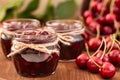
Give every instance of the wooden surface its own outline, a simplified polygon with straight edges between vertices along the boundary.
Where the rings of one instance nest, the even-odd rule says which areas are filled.
[[[107,79],[103,79],[97,74],[93,74],[89,72],[86,70],[82,70],[78,69],[75,63],[73,62],[67,62],[69,63],[65,62],[67,63],[63,62],[59,62],[59,63],[56,70],[55,74],[45,77],[35,78],[29,78],[23,77],[16,73],[16,71],[12,62],[12,61],[6,59],[2,53],[0,53],[0,80],[105,80]],[[120,71],[118,67],[116,75],[111,79],[108,80],[120,80]]]

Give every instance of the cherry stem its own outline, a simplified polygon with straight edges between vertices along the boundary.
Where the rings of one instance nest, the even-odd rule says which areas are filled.
[[[98,65],[92,58],[90,55],[89,49],[87,43],[85,43],[86,52],[87,52],[89,59],[93,60],[92,61],[97,67],[102,68],[102,66]]]
[[[110,48],[107,52],[106,55],[108,55],[112,49],[115,43],[115,36],[117,35],[114,34],[112,35],[110,35],[110,39],[112,40],[112,44]]]
[[[94,0],[91,0],[89,5],[89,9],[87,9],[91,11],[92,9],[92,7],[90,6],[93,1]]]
[[[103,44],[103,38],[99,47],[92,56],[96,55],[97,53],[101,48]]]
[[[97,29],[97,33],[96,37],[98,38],[100,35],[100,30],[99,29],[100,25],[97,25],[96,31]]]
[[[102,38],[105,46],[104,49],[103,53],[100,59],[102,60],[106,52],[106,41],[104,37]]]
[[[116,38],[115,41],[117,45],[119,50],[120,50],[120,43]]]
[[[118,20],[114,20],[114,25],[116,29],[116,33],[115,31],[116,35],[119,35],[119,26],[117,25],[119,25],[117,21]]]
[[[100,15],[95,18],[95,20],[98,20],[103,14],[106,8],[107,4],[107,2],[110,0],[104,0],[103,7],[102,8],[102,12],[101,10]]]
[[[111,0],[110,9],[110,13],[113,13],[113,8],[115,0]]]

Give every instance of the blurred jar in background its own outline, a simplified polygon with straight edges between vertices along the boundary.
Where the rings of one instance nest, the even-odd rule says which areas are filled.
[[[80,53],[81,55],[81,53],[84,49],[84,39],[82,35],[81,35],[84,31],[84,27],[82,23],[83,22],[81,22],[77,20],[53,20],[49,21],[46,23],[47,27],[51,27],[52,28],[56,31],[59,38],[60,52],[60,59],[63,61],[69,61],[74,60]]]
[[[40,22],[38,20],[32,19],[9,19],[11,20],[7,20],[3,22],[3,27],[1,29],[1,37],[0,35],[1,39],[1,42],[2,50],[5,56],[5,57],[11,52],[12,40],[14,36],[14,32],[21,29],[34,29],[40,27]]]

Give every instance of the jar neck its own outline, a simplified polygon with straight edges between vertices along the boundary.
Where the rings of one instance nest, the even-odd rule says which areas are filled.
[[[82,23],[83,22],[81,22],[77,20],[52,20],[50,21],[49,21],[46,23],[47,27],[51,27],[57,31],[55,32],[61,33],[65,33],[75,31],[80,31],[84,29],[84,27]]]
[[[9,19],[11,20],[7,20],[3,22],[3,29],[10,31],[14,31],[22,29],[34,29],[40,27],[40,22],[38,20],[34,19]]]
[[[57,38],[57,36],[54,32],[46,30],[41,29],[37,30],[39,29],[35,30],[24,30],[22,31],[20,30],[15,33],[15,40],[17,40],[17,41],[29,44],[43,44],[50,43],[54,42]]]

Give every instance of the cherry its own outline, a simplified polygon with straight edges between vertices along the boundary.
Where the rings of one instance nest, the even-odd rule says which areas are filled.
[[[88,70],[93,73],[95,73],[99,72],[99,68],[90,58],[87,63]],[[102,66],[103,64],[102,60],[101,60],[98,58],[94,56],[92,58],[98,65]]]
[[[94,21],[93,17],[90,16],[86,18],[86,25],[88,25],[88,26]]]
[[[120,13],[119,9],[120,11],[119,7],[115,6],[113,8],[113,13],[115,14],[119,14]]]
[[[84,37],[85,41],[88,41],[89,39],[89,35],[87,31],[83,31],[85,32],[81,35]]]
[[[87,63],[89,59],[89,58],[86,52],[83,52],[83,53],[79,55],[76,59],[76,63],[78,67],[82,69],[86,69],[87,67]]]
[[[84,18],[86,18],[90,16],[93,16],[92,12],[90,10],[86,10],[83,14]]]
[[[118,49],[118,47],[116,43],[114,43],[114,45],[112,41],[108,41],[110,42],[107,42],[107,49],[110,49],[112,45],[113,44],[113,48],[111,49]]]
[[[103,78],[108,79],[112,78],[115,74],[116,73],[116,69],[112,64],[108,62],[104,62],[102,67],[99,71],[100,74]]]
[[[99,14],[102,10],[102,8],[103,4],[101,3],[100,2],[97,6],[97,11]]]
[[[106,40],[105,38],[106,41],[106,45],[110,40],[111,42],[111,40],[110,36],[106,36]]]
[[[99,2],[96,0],[97,1],[92,1],[90,5],[93,10],[96,10],[97,8],[97,6]]]
[[[101,38],[99,37],[94,37],[96,38],[92,38],[88,41],[88,45],[90,49],[95,51],[96,50],[98,49],[101,43]]]
[[[106,55],[105,55],[102,60],[104,62],[110,62],[110,60],[108,56]]]
[[[109,54],[108,56],[109,58],[111,63],[115,65],[118,63],[117,58],[120,53],[119,50],[115,49],[116,50],[112,50]]]
[[[120,53],[117,58],[118,65],[120,66]]]
[[[97,54],[96,57],[100,58],[102,56],[103,52],[103,50],[99,50],[96,54]]]
[[[120,4],[120,0],[115,0],[115,5],[119,7],[120,6],[119,2]]]
[[[97,28],[98,26],[99,30],[101,30],[101,26],[98,22],[94,21],[90,23],[92,24],[89,25],[89,29],[92,30],[90,31],[96,34],[97,32]]]
[[[112,13],[108,13],[110,14],[107,14],[105,18],[107,23],[113,24],[114,22],[115,19],[116,21],[116,15]]]
[[[113,33],[113,29],[109,26],[104,26],[103,29],[103,33],[104,35],[108,35]]]
[[[99,18],[98,21],[98,22],[103,25],[107,22],[104,21],[106,21],[104,16],[103,16]]]

